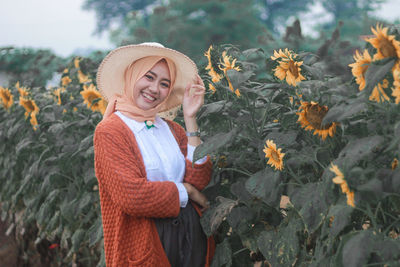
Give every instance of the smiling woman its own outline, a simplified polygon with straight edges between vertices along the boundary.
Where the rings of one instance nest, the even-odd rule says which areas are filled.
[[[94,138],[96,176],[99,183],[106,261],[107,266],[209,266],[213,253],[214,245],[212,237],[207,238],[200,224],[200,216],[209,205],[208,200],[200,191],[207,185],[211,177],[212,164],[209,155],[193,163],[193,155],[195,147],[200,144],[196,115],[203,103],[205,90],[203,82],[198,74],[196,65],[188,57],[177,51],[164,47],[157,43],[144,43],[137,45],[131,45],[118,48],[108,54],[99,67],[97,81],[99,90],[109,102],[102,121],[96,128]],[[176,108],[182,104],[186,130],[172,120],[163,120],[158,114]]]

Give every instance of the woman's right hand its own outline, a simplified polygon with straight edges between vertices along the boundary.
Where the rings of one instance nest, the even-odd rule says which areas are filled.
[[[202,193],[198,190],[192,185],[188,183],[183,183],[187,191],[188,195],[189,198],[194,201],[202,207],[201,211],[203,212],[204,211],[208,208],[209,208],[209,202],[204,194]]]

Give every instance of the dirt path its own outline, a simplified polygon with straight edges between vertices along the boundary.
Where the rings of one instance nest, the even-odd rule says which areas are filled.
[[[6,232],[8,227],[4,221],[3,223],[0,219],[0,266],[9,267],[19,266],[18,265],[18,248],[14,239],[12,235],[8,236],[6,236]]]

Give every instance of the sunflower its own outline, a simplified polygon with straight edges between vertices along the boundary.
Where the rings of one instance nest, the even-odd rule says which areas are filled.
[[[281,152],[281,148],[277,149],[276,146],[276,145],[273,141],[268,139],[267,141],[266,139],[266,147],[264,144],[264,148],[263,152],[265,153],[265,157],[269,159],[267,163],[268,164],[275,168],[275,170],[282,170],[283,168],[283,158],[285,154]]]
[[[62,78],[61,79],[62,86],[66,86],[70,83],[72,82],[72,81],[69,76],[65,76]]]
[[[80,83],[84,83],[89,82],[91,81],[88,76],[89,75],[82,74],[84,73],[80,70],[78,70],[78,78]]]
[[[369,100],[378,102],[378,103],[391,100],[389,98],[383,89],[387,88],[388,86],[388,82],[386,79],[381,83],[378,83],[377,86],[375,86],[369,97]],[[384,81],[386,80],[386,82]]]
[[[29,92],[27,88],[25,87],[20,87],[20,83],[18,81],[15,85],[15,86],[17,89],[21,97],[25,97],[29,95]]]
[[[53,92],[54,96],[55,96],[55,100],[57,103],[57,105],[61,105],[62,104],[61,99],[61,95],[62,87],[57,89],[56,88]]]
[[[14,102],[13,99],[13,95],[12,95],[10,90],[6,88],[4,88],[0,86],[0,98],[3,106],[7,111],[12,106]]]
[[[396,158],[394,158],[391,164],[391,166],[392,170],[396,169],[398,165],[398,159]]]
[[[372,59],[377,60],[382,59],[390,57],[400,58],[400,42],[396,40],[394,35],[387,35],[388,27],[384,27],[381,25],[377,24],[376,28],[375,30],[372,26],[371,29],[375,36],[375,38],[371,38],[366,40],[375,48],[376,48],[377,52]]]
[[[214,94],[216,91],[216,89],[214,85],[210,83],[209,83],[208,87],[211,92],[212,90],[212,94]]]
[[[20,97],[19,100],[19,104],[24,107],[25,111],[25,118],[29,118],[27,117],[30,116],[30,122],[33,127],[34,130],[36,130],[38,124],[36,116],[37,115],[39,111],[39,107],[36,104],[34,100],[25,98],[26,97]]]
[[[364,50],[364,54],[360,54],[358,50],[356,50],[356,54],[354,56],[354,60],[357,61],[349,65],[352,69],[352,73],[353,75],[356,79],[356,83],[359,84],[359,90],[362,91],[365,87],[366,83],[365,78],[365,74],[369,66],[369,65],[372,61],[372,59],[368,51],[369,50]]]
[[[335,165],[332,163],[330,168],[329,168],[336,176],[332,179],[333,183],[337,184],[341,186],[342,193],[346,194],[347,200],[347,204],[353,207],[355,207],[354,200],[354,192],[350,191],[347,182],[344,178],[344,176],[342,172],[340,170],[337,165]]]
[[[286,77],[286,81],[289,85],[296,86],[298,82],[306,79],[302,76],[300,67],[303,63],[303,61],[296,61],[297,55],[291,51],[286,48],[283,52],[280,48],[278,52],[274,49],[274,56],[270,56],[272,60],[276,60],[279,64],[274,70],[274,75],[281,80],[284,80]]]
[[[84,85],[84,90],[80,92],[84,100],[84,103],[87,104],[88,108],[95,112],[96,111],[101,112],[99,113],[104,114],[106,107],[106,103],[104,99],[102,97],[100,93],[93,84],[88,85],[90,86]],[[96,99],[100,99],[100,100],[94,103],[94,99],[95,101]]]
[[[393,72],[393,76],[394,80],[393,85],[394,87],[392,89],[392,96],[395,97],[395,103],[398,104],[400,103],[400,67],[397,67]]]
[[[80,57],[76,57],[74,60],[74,64],[75,68],[79,69],[81,67],[79,65],[80,61]]]
[[[205,68],[205,69],[210,71],[208,73],[212,79],[213,82],[215,83],[221,80],[222,79],[222,75],[218,74],[213,67],[212,62],[211,56],[211,52],[213,48],[212,45],[211,45],[207,51],[208,52],[205,52],[204,56],[206,56],[208,60],[208,64]]]
[[[231,60],[233,59],[231,57],[226,55],[226,51],[225,50],[222,54],[222,60],[224,61],[220,61],[220,64],[219,68],[223,71],[226,78],[228,82],[228,85],[231,91],[235,93],[237,97],[240,97],[240,91],[237,89],[235,90],[227,74],[227,71],[231,69],[238,71],[240,71],[241,70],[239,66],[235,66],[236,62],[236,59]]]
[[[328,135],[332,137],[335,134],[337,125],[336,121],[322,127],[322,121],[324,117],[328,111],[328,106],[321,106],[317,103],[313,102],[310,103],[301,101],[301,105],[297,114],[299,116],[298,121],[301,125],[301,127],[306,129],[310,131],[314,130],[314,135],[319,135],[324,141]]]

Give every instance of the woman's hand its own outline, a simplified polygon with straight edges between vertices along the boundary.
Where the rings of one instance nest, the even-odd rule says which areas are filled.
[[[194,120],[199,109],[200,109],[204,102],[205,87],[203,82],[200,76],[197,74],[194,84],[190,84],[186,87],[183,99],[183,112],[185,119],[185,120],[194,118]]]
[[[209,202],[203,193],[202,193],[195,188],[195,187],[188,183],[183,183],[187,191],[189,198],[194,201],[202,207],[201,211],[204,212],[208,207],[209,209]]]

